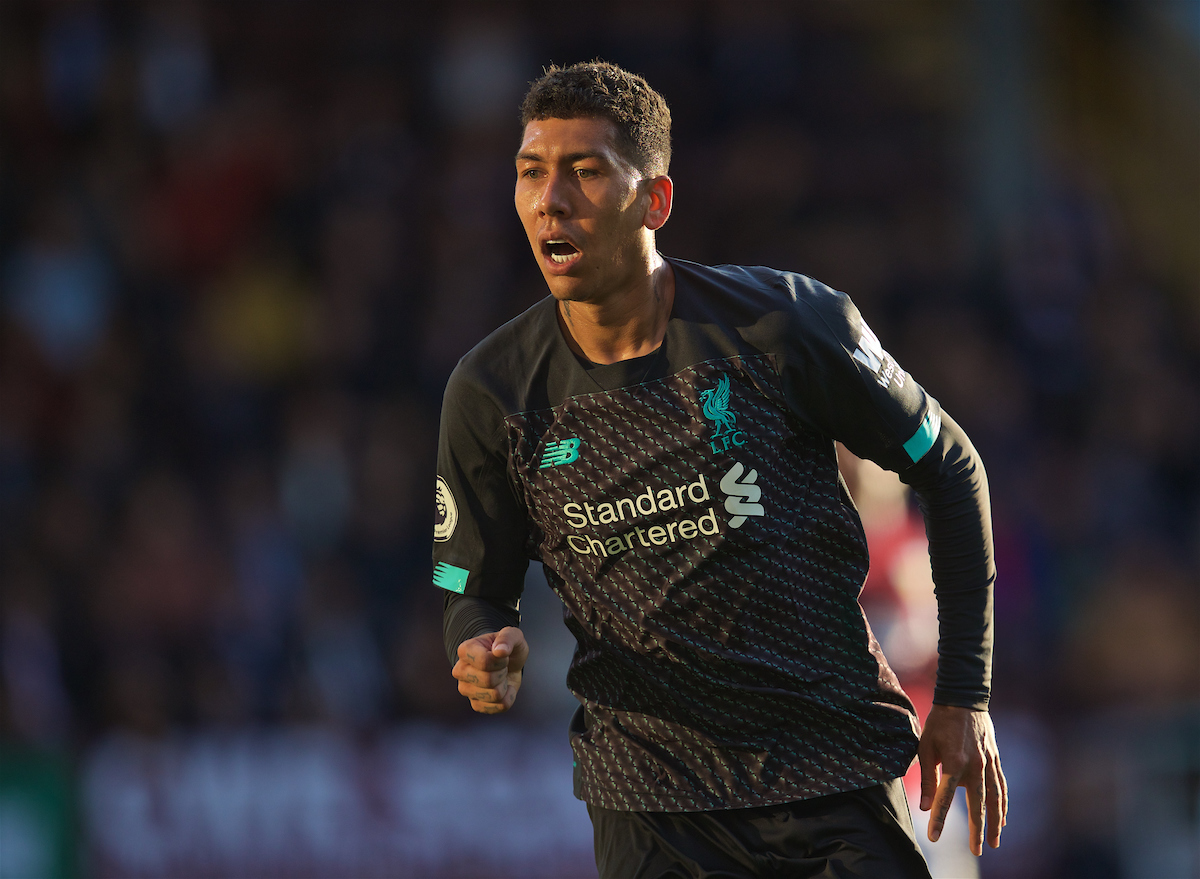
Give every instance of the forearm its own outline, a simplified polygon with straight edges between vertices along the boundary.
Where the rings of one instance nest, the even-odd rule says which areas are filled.
[[[466,641],[487,633],[499,631],[506,627],[519,627],[520,615],[516,600],[487,599],[447,592],[444,601],[443,629],[444,645],[451,665],[457,661],[458,646]]]
[[[942,431],[932,450],[901,476],[917,493],[925,521],[938,606],[939,626],[939,661],[934,700],[937,704],[986,709],[990,693],[992,645],[993,587],[996,574],[995,570],[987,477],[981,460],[961,427],[943,413]]]

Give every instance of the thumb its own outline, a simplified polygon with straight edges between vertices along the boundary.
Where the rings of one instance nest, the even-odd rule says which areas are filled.
[[[505,628],[496,634],[491,649],[493,656],[500,658],[509,656],[513,651],[513,640],[510,634],[512,628]]]
[[[508,666],[510,671],[519,671],[523,666],[528,654],[528,647],[522,631],[515,627],[507,627],[498,632],[493,644],[492,655],[498,658],[510,657]]]

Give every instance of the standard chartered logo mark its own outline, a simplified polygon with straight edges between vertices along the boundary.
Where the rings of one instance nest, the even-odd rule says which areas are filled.
[[[545,448],[539,469],[573,463],[578,459],[581,440],[577,438],[569,438],[548,443]]]
[[[720,488],[726,495],[725,508],[731,515],[729,523],[732,528],[739,528],[746,520],[747,516],[761,516],[765,514],[765,508],[758,502],[761,497],[761,490],[755,483],[758,477],[757,471],[752,469],[746,474],[745,467],[736,461],[720,482]]]

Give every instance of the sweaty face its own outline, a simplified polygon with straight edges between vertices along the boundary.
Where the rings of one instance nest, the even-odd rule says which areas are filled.
[[[615,126],[604,118],[538,119],[528,123],[516,161],[515,205],[536,258],[552,294],[559,300],[598,301],[634,276],[646,264],[653,239],[643,224],[648,197],[638,186],[642,176],[617,152]]]

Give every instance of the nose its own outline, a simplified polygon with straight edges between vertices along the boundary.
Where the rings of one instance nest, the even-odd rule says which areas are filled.
[[[548,216],[567,216],[570,212],[570,204],[565,177],[556,172],[551,172],[544,178],[545,182],[538,199],[537,208],[539,215]]]

